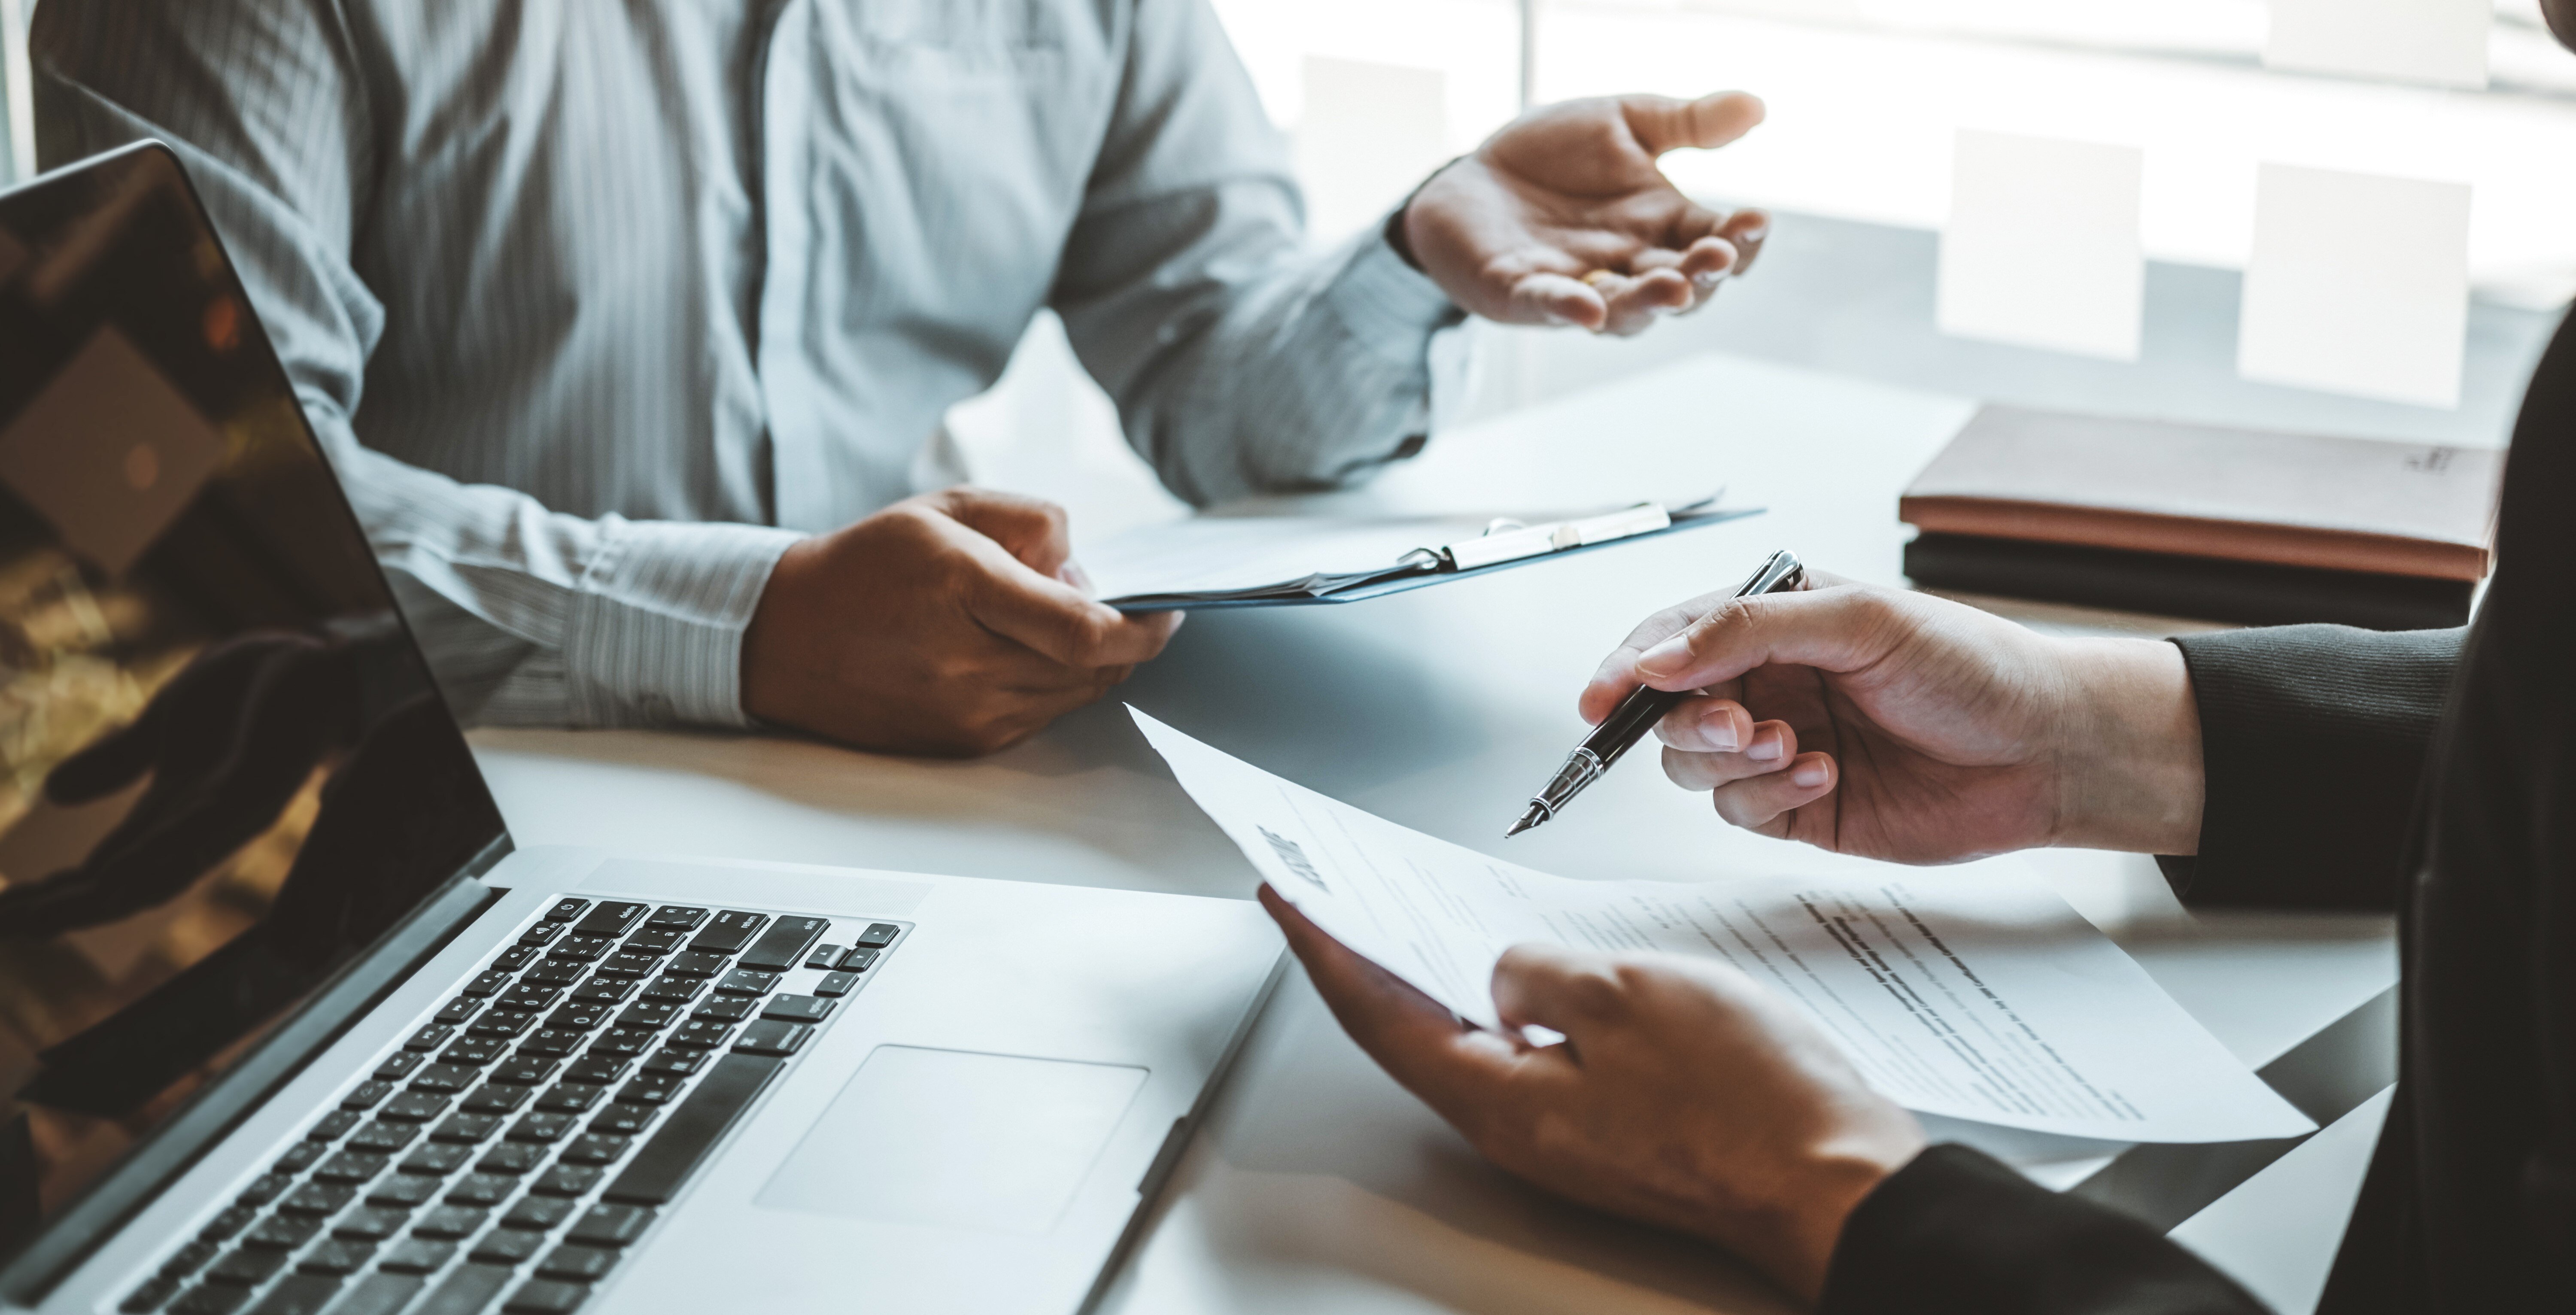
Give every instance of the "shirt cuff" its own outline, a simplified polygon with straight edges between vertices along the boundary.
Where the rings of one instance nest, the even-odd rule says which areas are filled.
[[[805,537],[797,532],[752,525],[628,520],[612,515],[598,521],[605,542],[580,580],[567,622],[564,644],[568,711],[573,724],[612,726],[683,722],[741,727],[750,724],[740,705],[740,643],[772,569],[787,547]]]
[[[1354,248],[1324,296],[1355,342],[1391,361],[1417,366],[1423,361],[1431,333],[1460,323],[1466,315],[1429,276],[1409,265],[1384,238],[1382,224],[1366,230],[1354,240]]]

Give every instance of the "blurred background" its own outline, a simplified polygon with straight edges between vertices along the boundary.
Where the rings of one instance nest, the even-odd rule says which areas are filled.
[[[2503,443],[2524,374],[2576,285],[2576,57],[2550,40],[2533,0],[1214,0],[1272,117],[1293,141],[1317,242],[1332,242],[1379,221],[1424,175],[1533,103],[1635,90],[1686,96],[1739,87],[1768,101],[1769,122],[1733,148],[1668,156],[1665,169],[1688,192],[1719,205],[1765,205],[1780,216],[1762,267],[1703,312],[1629,340],[1471,325],[1444,346],[1473,362],[1464,394],[1445,398],[1437,422],[1449,429],[1714,350],[1925,391],[2090,411],[2479,445]],[[2432,187],[2435,211],[2466,198],[2466,227],[2355,228],[2348,260],[2395,259],[2428,282],[2408,294],[2466,310],[2435,329],[2433,383],[2398,399],[2366,378],[2283,383],[2238,342],[2267,166]],[[2108,163],[2134,275],[2109,339],[2017,332],[1963,301],[1967,264],[1944,271],[1944,229],[1955,250],[2022,239],[1966,226],[1990,216],[1996,181],[1966,171],[1962,140],[2028,144],[2069,143],[2081,172]],[[1119,441],[1108,403],[1079,371],[1051,317],[1035,326],[1001,385],[955,412],[950,428],[977,479],[1067,501],[1084,539],[1181,512]],[[34,0],[0,0],[7,126],[0,178],[21,176],[33,157],[22,33]],[[2085,186],[2037,165],[2040,193]],[[2294,251],[2321,244],[2285,229]]]

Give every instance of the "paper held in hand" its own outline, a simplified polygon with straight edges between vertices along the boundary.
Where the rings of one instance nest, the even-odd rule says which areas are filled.
[[[1488,989],[1493,965],[1506,947],[1531,941],[1606,951],[1663,951],[1725,961],[1802,1006],[1878,1091],[1916,1111],[2071,1136],[2133,1142],[2214,1142],[2301,1135],[2317,1126],[2269,1088],[2160,989],[2136,963],[2015,863],[1923,870],[1887,866],[1830,878],[1756,878],[1699,884],[1569,880],[1534,871],[1399,826],[1278,778],[1129,709],[1195,802],[1231,837],[1273,888],[1329,934],[1480,1027],[1499,1028]]]

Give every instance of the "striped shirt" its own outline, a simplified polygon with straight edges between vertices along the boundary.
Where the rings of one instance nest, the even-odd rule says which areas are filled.
[[[461,714],[480,721],[588,725],[740,722],[739,640],[778,554],[801,534],[836,528],[939,481],[930,442],[948,406],[991,385],[1037,311],[1056,309],[1082,362],[1117,401],[1128,438],[1176,493],[1195,502],[1348,480],[1394,457],[1426,425],[1431,336],[1460,313],[1374,233],[1326,252],[1308,249],[1284,151],[1205,0],[47,0],[34,25],[40,152],[49,166],[148,136],[181,152],[383,565]]]

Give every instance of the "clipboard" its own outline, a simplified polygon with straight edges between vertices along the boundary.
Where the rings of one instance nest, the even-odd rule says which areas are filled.
[[[1596,515],[1528,525],[1503,519],[1490,523],[1481,535],[1415,547],[1383,567],[1337,572],[1315,572],[1271,583],[1238,588],[1131,593],[1101,600],[1123,613],[1230,608],[1345,604],[1573,556],[1625,543],[1756,516],[1765,508],[1726,508],[1717,503],[1722,493],[1671,509],[1650,501]]]

